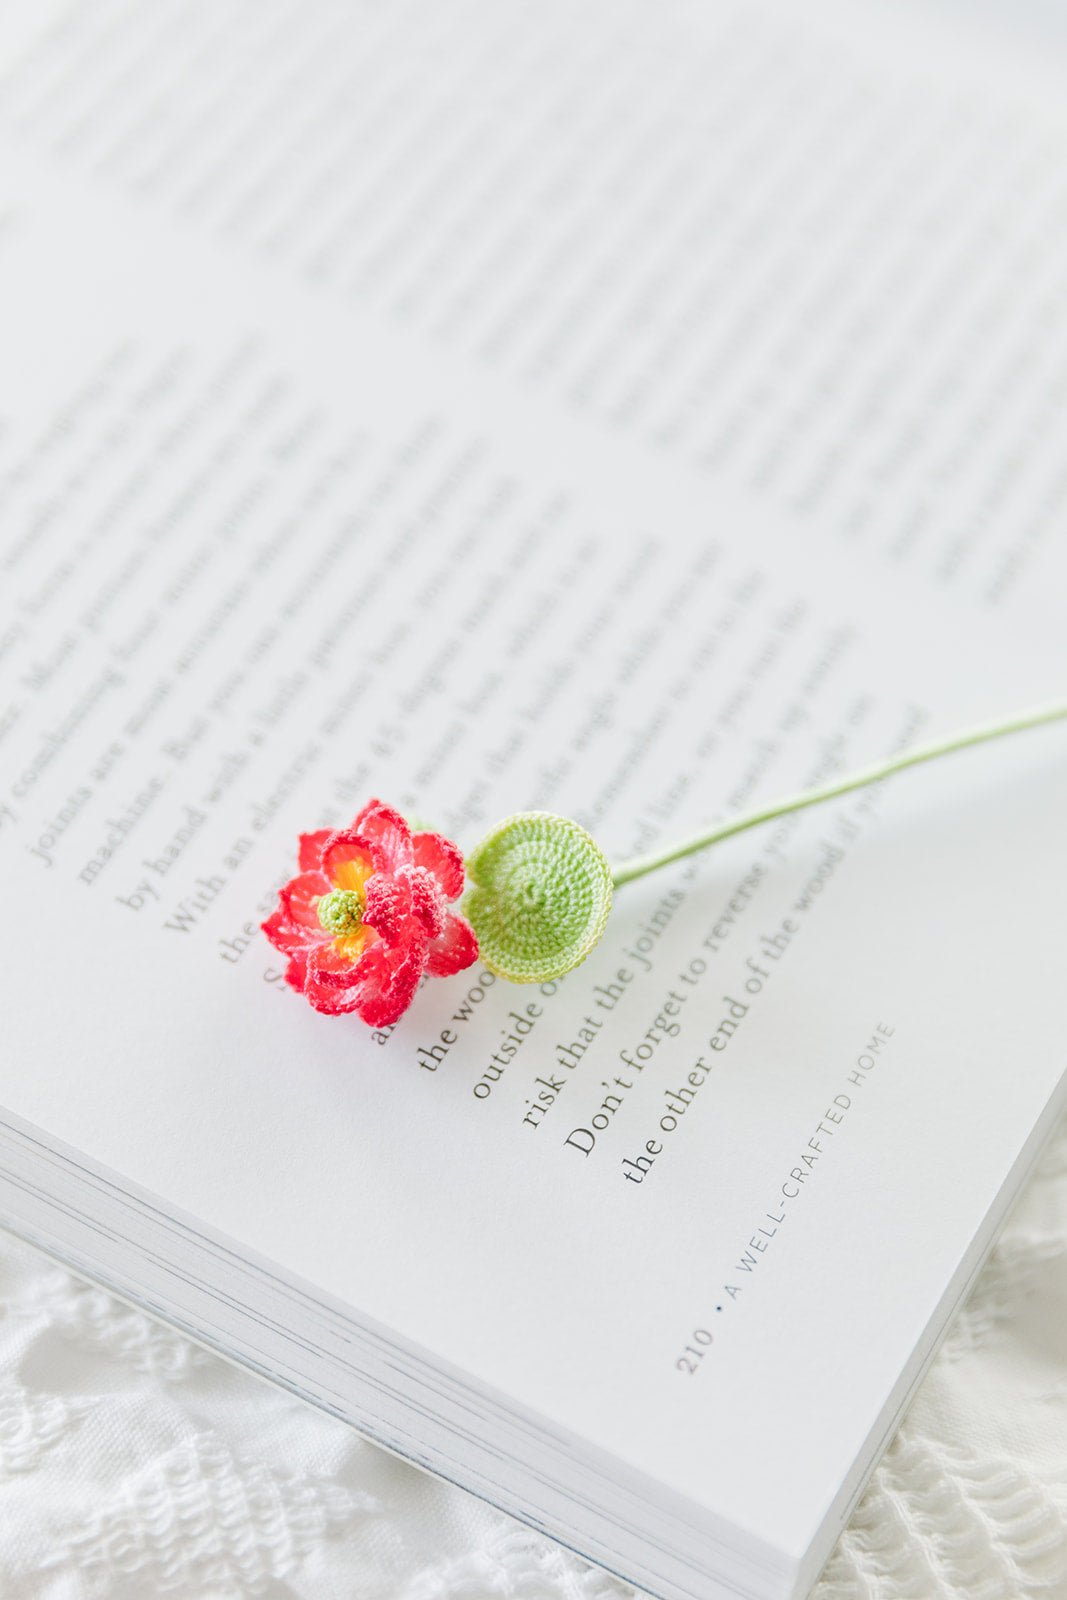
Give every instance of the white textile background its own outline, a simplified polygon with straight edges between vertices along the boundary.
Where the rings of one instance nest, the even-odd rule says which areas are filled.
[[[0,1595],[5,1600],[244,1600],[605,1600],[633,1592],[474,1499],[391,1458],[342,1424],[222,1361],[80,1281],[16,1240],[0,1234]],[[813,1600],[1063,1600],[1067,1595],[1067,1127],[1065,1122],[1021,1201],[820,1582]]]

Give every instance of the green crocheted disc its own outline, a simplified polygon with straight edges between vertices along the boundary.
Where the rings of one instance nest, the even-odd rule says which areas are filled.
[[[470,886],[462,907],[477,936],[482,963],[493,973],[516,982],[543,982],[561,977],[584,960],[601,938],[611,906],[613,881],[610,865],[592,837],[571,819],[549,813],[531,812],[506,817],[480,843],[465,863]]]

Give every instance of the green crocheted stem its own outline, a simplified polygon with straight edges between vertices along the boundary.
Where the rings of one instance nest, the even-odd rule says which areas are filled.
[[[546,812],[517,813],[497,825],[476,848],[465,865],[471,884],[462,908],[475,931],[482,961],[491,972],[516,982],[542,982],[559,978],[582,962],[601,939],[611,906],[613,889],[765,822],[876,783],[896,772],[948,753],[1067,717],[1065,701],[916,747],[830,783],[800,793],[692,837],[660,853],[636,858],[613,870],[591,836],[570,819]]]
[[[613,883],[616,888],[730,837],[778,817],[825,801],[877,782],[903,769],[961,749],[1067,717],[1067,701],[968,730],[949,738],[914,747],[897,756],[869,766],[841,779],[788,797],[781,801],[694,836],[662,852],[635,858],[613,869]]]
[[[531,812],[509,816],[491,830],[469,857],[465,867],[471,884],[462,907],[476,934],[481,960],[491,972],[517,982],[544,982],[561,977],[582,962],[598,942],[605,928],[612,901],[612,868],[590,835],[570,819],[549,813]]]

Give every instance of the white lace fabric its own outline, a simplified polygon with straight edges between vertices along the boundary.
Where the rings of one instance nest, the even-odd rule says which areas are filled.
[[[175,1333],[73,1277],[19,1242],[0,1234],[0,1595],[5,1600],[244,1600],[607,1600],[633,1591],[480,1502],[388,1456],[336,1421],[194,1346]],[[1065,1123],[1018,1206],[815,1591],[813,1600],[1062,1600],[1067,1596],[1067,1130]]]

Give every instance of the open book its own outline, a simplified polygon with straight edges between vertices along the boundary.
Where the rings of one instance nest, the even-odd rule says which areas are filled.
[[[257,930],[293,869],[299,831],[347,823],[372,794],[429,820],[468,850],[507,812],[542,808],[575,817],[615,861],[923,738],[1064,694],[1066,334],[1063,127],[1052,70],[995,52],[995,93],[980,41],[862,7],[407,0],[393,5],[86,1],[3,11],[0,105],[0,853],[4,1003],[0,1216],[9,1227],[131,1300],[660,1596],[802,1596],[814,1579],[1065,1098],[1062,998],[1067,929],[1067,748],[1055,727],[958,757],[766,828],[619,891],[604,942],[562,982],[515,987],[477,968],[426,985],[394,1028],[316,1015],[284,985],[282,962]]]

